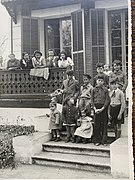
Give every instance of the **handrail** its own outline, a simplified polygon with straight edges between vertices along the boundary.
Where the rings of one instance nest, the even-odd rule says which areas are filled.
[[[30,70],[0,70],[0,94],[18,94],[35,94],[50,93],[61,87],[63,81],[65,77],[65,73],[66,69],[64,68],[50,68],[49,71],[49,78],[50,79],[46,80],[42,77],[30,76]]]

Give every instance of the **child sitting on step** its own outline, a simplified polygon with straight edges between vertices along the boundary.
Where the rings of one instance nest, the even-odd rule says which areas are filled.
[[[74,134],[76,137],[77,135],[76,142],[77,143],[78,143],[82,140],[85,145],[88,141],[88,138],[89,140],[92,136],[93,132],[93,126],[91,120],[92,122],[92,118],[87,116],[85,111],[82,111],[81,113],[81,117],[82,118],[78,119],[78,121],[80,125],[81,126],[77,128]]]
[[[52,100],[49,106],[50,108],[50,117],[49,128],[51,131],[52,137],[51,141],[55,141],[56,142],[60,141],[60,136],[61,122],[61,115],[59,111],[57,109],[57,103],[53,100]]]

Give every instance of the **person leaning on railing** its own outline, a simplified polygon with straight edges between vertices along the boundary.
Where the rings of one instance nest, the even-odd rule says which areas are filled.
[[[33,55],[34,57],[32,59],[32,64],[34,68],[43,67],[47,66],[46,65],[46,62],[44,57],[43,57],[41,52],[37,50],[36,51],[35,50]]]
[[[14,54],[10,54],[8,57],[9,57],[9,59],[7,63],[7,70],[11,70],[20,69],[20,61],[17,59],[16,59]]]
[[[32,61],[28,53],[27,52],[23,52],[22,55],[22,59],[20,61],[20,68],[23,69],[32,69],[33,68]]]

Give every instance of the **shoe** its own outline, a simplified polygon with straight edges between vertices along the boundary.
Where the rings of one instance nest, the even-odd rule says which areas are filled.
[[[99,146],[101,144],[99,143],[95,143],[96,146]]]
[[[52,137],[50,141],[55,141],[56,139],[56,137],[53,137],[53,139]]]
[[[68,143],[70,140],[70,138],[67,138],[65,141],[65,143]]]
[[[83,142],[83,144],[87,144],[87,139],[84,139]]]
[[[60,141],[61,140],[60,137],[57,137],[55,141],[56,142]]]
[[[76,143],[80,143],[81,139],[82,138],[78,137],[77,136]]]
[[[107,146],[107,143],[104,143],[101,145],[106,146]]]
[[[75,143],[75,139],[71,139],[73,140],[70,142]]]

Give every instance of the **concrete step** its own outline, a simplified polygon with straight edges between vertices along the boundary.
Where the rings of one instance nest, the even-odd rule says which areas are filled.
[[[51,142],[47,142],[42,145],[42,147],[43,151],[48,152],[54,152],[58,153],[56,152],[62,153],[84,155],[92,156],[107,157],[109,158],[110,156],[110,147],[109,145],[105,146],[102,145],[97,147],[98,146],[96,146],[92,143],[85,144],[85,145],[81,143],[76,144],[74,143],[68,142],[70,143],[66,143],[63,141],[57,142],[53,142],[49,141]]]
[[[99,157],[93,156],[81,155],[60,153],[48,152],[40,152],[42,153],[33,156],[32,159],[33,164],[43,165],[48,166],[54,166],[68,168],[83,170],[94,172],[110,173],[110,159],[106,157]]]

